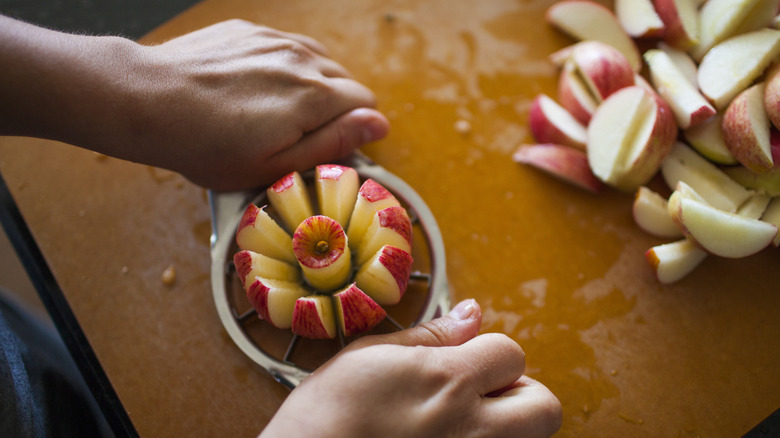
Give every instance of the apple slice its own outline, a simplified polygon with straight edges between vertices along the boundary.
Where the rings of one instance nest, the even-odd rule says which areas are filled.
[[[615,14],[619,22],[628,35],[634,38],[655,38],[663,36],[664,30],[664,23],[656,12],[652,0],[615,0],[614,6]]]
[[[691,0],[654,0],[655,11],[661,19],[664,25],[664,31],[663,38],[666,43],[681,50],[687,50],[699,41],[699,16],[697,8]]]
[[[315,188],[320,208],[320,214],[334,219],[346,229],[355,204],[358,190],[360,185],[357,171],[350,167],[332,164],[318,165],[315,170]]]
[[[764,108],[769,119],[775,128],[780,129],[780,64],[771,70],[767,76],[766,87],[764,93]]]
[[[763,221],[775,225],[776,227],[780,227],[780,198],[774,196],[770,201],[761,219]],[[780,246],[780,232],[773,240],[772,245],[776,247]]]
[[[580,41],[589,40],[601,41],[614,47],[624,55],[635,71],[641,70],[642,62],[636,44],[622,27],[616,16],[607,8],[590,0],[564,0],[553,5],[547,9],[546,18],[549,23],[570,36]]]
[[[778,0],[708,0],[702,7],[699,13],[699,42],[690,50],[696,60],[701,60],[713,46],[733,36],[766,27],[771,23],[772,18],[777,12]]]
[[[351,274],[351,252],[348,248],[347,237],[340,224],[330,217],[319,215],[306,218],[296,230],[293,236],[292,243],[294,253],[308,283],[317,290],[325,292],[334,290],[344,285]]]
[[[558,98],[562,107],[566,109],[573,117],[583,125],[587,125],[590,121],[598,103],[594,96],[591,94],[583,80],[580,79],[577,73],[576,67],[572,61],[568,60],[564,64],[559,76],[558,83]]]
[[[643,186],[638,189],[634,199],[632,210],[634,220],[639,227],[646,232],[654,236],[661,237],[669,237],[671,238],[683,236],[680,230],[670,217],[666,199],[657,193],[646,187]]]
[[[293,312],[291,328],[292,332],[300,336],[312,339],[331,339],[335,338],[337,333],[336,328],[332,297],[327,295],[310,295],[296,300]]]
[[[670,109],[666,103],[655,95],[638,86],[631,86],[622,89],[609,96],[598,108],[588,127],[587,155],[589,164],[594,174],[600,179],[610,185],[624,191],[633,191],[650,180],[657,171],[672,147],[677,134],[677,127]]]
[[[738,208],[736,214],[747,218],[756,219],[760,219],[765,211],[769,203],[771,198],[764,194],[758,193],[754,194]]]
[[[281,218],[288,231],[294,231],[303,220],[313,215],[313,210],[308,190],[301,176],[298,172],[292,172],[279,180],[266,190],[269,201]]]
[[[584,150],[586,141],[586,128],[565,109],[547,95],[540,94],[533,100],[529,112],[529,126],[536,141],[540,143],[555,143],[575,147]]]
[[[614,92],[627,86],[634,85],[634,71],[630,63],[622,53],[613,47],[605,43],[597,41],[584,41],[572,47],[570,59],[575,68],[575,77],[582,79],[590,94],[595,97],[597,102],[601,102]]]
[[[754,190],[759,193],[765,194],[772,197],[780,196],[780,167],[776,167],[766,172],[759,174],[753,172],[743,166],[726,167],[722,171],[735,181],[748,189]]]
[[[253,204],[249,204],[245,210],[237,229],[236,242],[239,248],[253,251],[275,259],[282,260],[291,264],[296,264],[297,260],[292,250],[292,237],[267,214],[265,205],[259,208]]]
[[[760,82],[740,93],[729,105],[723,117],[722,128],[724,142],[734,157],[747,168],[757,173],[762,173],[774,167],[772,151],[770,144],[770,122],[764,109],[764,92],[765,84]]]
[[[692,84],[696,87],[698,87],[698,67],[696,63],[686,51],[683,51],[673,47],[663,42],[659,42],[657,48],[667,54],[677,68],[689,81]]]
[[[656,49],[652,49],[645,52],[644,57],[648,65],[652,83],[660,95],[669,105],[675,116],[679,129],[685,129],[696,125],[716,114],[716,110],[701,94],[698,90],[687,78],[683,72],[679,70],[674,62],[666,52]]]
[[[349,222],[347,233],[350,250],[356,252],[373,219],[375,212],[390,207],[400,207],[400,204],[393,194],[382,186],[371,179],[367,179],[362,185],[358,192],[356,203]]]
[[[732,258],[741,258],[757,253],[772,242],[777,233],[777,227],[769,223],[727,212],[690,198],[681,196],[676,190],[669,199],[669,209],[673,220],[678,224],[684,235],[709,253],[723,257]]]
[[[258,316],[278,328],[286,329],[291,327],[293,311],[297,299],[309,294],[309,292],[298,283],[281,280],[277,280],[255,277],[254,281],[249,284],[246,289],[247,298],[257,312]]]
[[[411,254],[412,233],[411,222],[405,209],[401,207],[389,207],[375,212],[371,223],[368,228],[357,252],[357,265],[361,266],[385,245],[391,245]]]
[[[695,269],[707,257],[708,253],[687,239],[682,240],[656,246],[648,250],[645,254],[646,259],[654,271],[659,281],[663,284],[672,284],[682,279]]]
[[[297,267],[281,261],[247,250],[243,250],[234,254],[233,261],[242,286],[246,287],[248,281],[250,283],[257,277],[295,282],[300,281],[300,271]]]
[[[358,287],[353,283],[342,290],[334,294],[336,313],[343,334],[347,337],[362,333],[371,329],[383,320],[387,315],[384,309]]]
[[[722,133],[722,114],[716,114],[716,115],[698,124],[687,129],[683,133],[684,137],[693,149],[707,159],[717,164],[728,165],[734,165],[739,163],[731,153],[725,143]]]
[[[717,109],[725,109],[734,97],[749,86],[754,80],[760,76],[767,67],[780,53],[780,30],[766,28],[756,31],[736,36],[721,42],[708,51],[700,63],[698,71],[698,81],[701,92],[712,101]]]
[[[408,252],[389,245],[385,245],[365,263],[359,269],[355,277],[355,282],[359,288],[381,305],[390,305],[397,304],[401,299],[406,291],[413,261],[412,257]]]
[[[530,165],[562,180],[594,193],[600,192],[604,185],[593,173],[588,163],[587,154],[583,151],[566,146],[554,144],[537,144],[533,145],[521,145],[513,155],[514,162]]]
[[[715,207],[730,212],[736,212],[738,207],[750,197],[751,193],[741,185],[734,181],[716,166],[699,155],[684,143],[678,142],[664,161],[661,170],[662,175],[668,186],[673,189],[682,181],[690,186],[710,204]]]

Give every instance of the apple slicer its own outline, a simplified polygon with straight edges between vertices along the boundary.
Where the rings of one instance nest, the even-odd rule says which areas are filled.
[[[211,277],[213,296],[219,317],[229,336],[241,351],[278,381],[292,390],[316,368],[343,348],[348,342],[340,331],[335,340],[313,340],[300,337],[287,330],[277,329],[259,318],[247,299],[234,268],[233,256],[238,250],[235,240],[236,230],[245,209],[250,203],[260,206],[268,203],[264,188],[249,191],[227,192],[208,192],[212,221],[211,250]],[[371,178],[391,192],[408,211],[413,227],[413,254],[415,261],[406,293],[399,304],[385,307],[388,317],[368,334],[397,331],[430,320],[448,312],[450,307],[443,239],[435,219],[426,203],[406,182],[369,159],[358,151],[344,164],[354,168],[362,180]],[[314,179],[314,170],[301,174],[309,186]]]

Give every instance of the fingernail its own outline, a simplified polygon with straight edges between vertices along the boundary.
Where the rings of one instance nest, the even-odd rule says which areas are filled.
[[[475,308],[475,299],[468,299],[460,302],[450,311],[449,315],[457,319],[461,320],[465,320],[470,318],[474,314]]]

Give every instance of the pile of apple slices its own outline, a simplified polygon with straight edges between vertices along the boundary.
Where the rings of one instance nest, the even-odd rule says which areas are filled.
[[[408,214],[393,194],[372,179],[365,180],[361,186],[358,173],[351,167],[329,164],[316,167],[313,186],[320,214],[315,215],[311,193],[299,172],[290,173],[267,189],[267,198],[278,221],[270,214],[268,204],[261,207],[251,204],[246,209],[237,229],[236,241],[240,250],[234,256],[235,267],[248,298],[260,318],[278,328],[289,329],[299,336],[316,339],[330,339],[336,337],[339,329],[344,336],[357,335],[373,328],[387,316],[382,306],[397,304],[405,294],[411,271],[412,226]]]
[[[574,44],[551,54],[549,60],[559,68],[558,100],[539,94],[529,109],[529,125],[536,143],[519,146],[513,157],[518,162],[533,166],[591,192],[600,192],[606,186],[634,194],[633,214],[638,227],[655,236],[673,241],[647,250],[646,257],[661,283],[677,282],[698,266],[709,254],[732,258],[744,257],[780,243],[780,25],[780,0],[614,0],[614,11],[590,0],[563,0],[547,9],[547,22],[576,40]],[[671,195],[665,196],[646,187],[660,171]]]

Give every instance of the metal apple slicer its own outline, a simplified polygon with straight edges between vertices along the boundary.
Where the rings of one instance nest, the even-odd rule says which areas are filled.
[[[212,220],[211,251],[211,277],[213,296],[219,317],[229,336],[242,352],[273,376],[278,381],[291,389],[297,386],[315,369],[337,353],[356,336],[346,337],[340,331],[334,340],[308,339],[294,334],[288,329],[278,329],[260,318],[247,298],[233,263],[233,257],[239,250],[235,240],[237,228],[245,210],[250,203],[260,206],[268,204],[265,188],[248,191],[208,193]],[[414,326],[447,313],[450,307],[443,240],[437,223],[426,203],[406,182],[358,152],[345,162],[338,163],[355,168],[361,181],[372,179],[390,191],[407,211],[411,220],[413,237],[412,254],[414,261],[406,292],[398,304],[384,307],[388,317],[366,334],[388,333]],[[314,169],[301,174],[309,187],[314,178]]]

